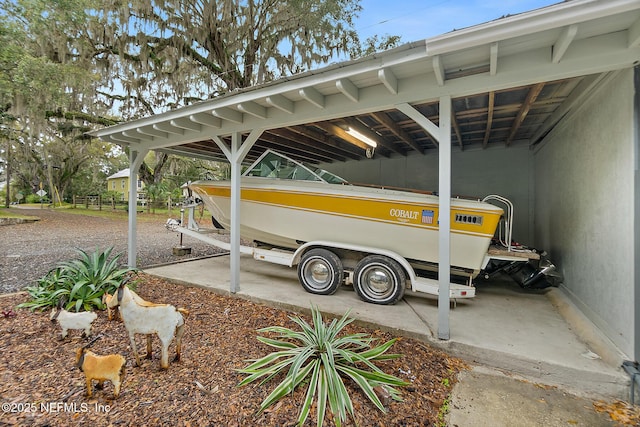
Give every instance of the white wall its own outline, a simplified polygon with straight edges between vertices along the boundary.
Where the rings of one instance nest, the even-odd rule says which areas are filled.
[[[513,238],[521,243],[533,246],[533,189],[530,179],[533,173],[533,153],[526,145],[519,146],[469,150],[465,151],[454,150],[452,154],[452,194],[482,198],[490,194],[497,194],[508,198],[515,204],[514,229]],[[362,183],[433,191],[438,192],[438,153],[432,151],[426,155],[397,156],[386,158],[377,156],[372,160],[353,161],[320,165],[320,167],[335,173],[353,183]]]
[[[625,70],[607,80],[579,110],[575,111],[547,136],[542,147],[535,155],[535,236],[540,245],[549,251],[552,259],[560,268],[565,277],[564,286],[572,299],[585,314],[626,354],[633,354],[633,329],[634,309],[633,305],[634,263],[634,232],[633,143],[633,81],[632,70]]]
[[[633,69],[613,74],[577,109],[554,129],[534,153],[526,146],[504,147],[463,151],[455,150],[452,154],[452,193],[480,197],[498,193],[515,203],[514,239],[547,251],[565,277],[563,288],[578,307],[627,355],[633,354],[634,314],[634,284],[636,269],[634,262],[634,234],[640,230],[634,230],[633,107]],[[326,169],[354,182],[438,191],[438,155],[432,152],[426,155],[398,156],[320,165]]]

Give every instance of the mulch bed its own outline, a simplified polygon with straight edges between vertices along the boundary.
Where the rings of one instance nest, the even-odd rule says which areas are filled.
[[[277,379],[261,386],[256,383],[241,388],[236,385],[244,377],[235,371],[247,365],[247,360],[261,357],[273,350],[256,340],[257,329],[274,324],[299,329],[288,317],[293,314],[237,298],[217,295],[202,289],[175,285],[147,275],[140,275],[137,293],[149,301],[169,303],[190,310],[186,322],[181,361],[171,363],[168,371],[159,368],[160,342],[154,336],[152,360],[144,359],[142,367],[136,367],[124,324],[118,321],[108,321],[106,312],[99,312],[92,331],[103,336],[93,346],[92,351],[98,354],[121,353],[127,360],[127,371],[119,399],[113,399],[113,386],[108,381],[103,390],[94,390],[93,398],[87,398],[83,373],[75,367],[75,350],[89,341],[80,336],[80,331],[71,331],[65,340],[60,340],[60,328],[49,320],[49,313],[15,309],[16,305],[29,297],[23,293],[0,298],[0,352],[0,400],[3,406],[0,425],[66,426],[72,425],[110,426],[123,425],[190,426],[295,426],[305,389],[298,390],[261,414],[256,414],[260,404],[277,383]],[[440,409],[446,401],[460,370],[466,368],[463,362],[414,339],[402,338],[392,347],[391,352],[403,354],[402,358],[377,364],[386,372],[397,376],[412,384],[401,389],[404,402],[389,402],[387,414],[377,410],[357,388],[348,385],[355,409],[357,419],[348,421],[346,425],[377,426],[430,426],[442,424]],[[350,324],[346,332],[367,332],[383,342],[394,337],[388,333]],[[138,349],[144,355],[147,340],[138,335]],[[315,411],[304,425],[315,426]],[[324,424],[335,425],[329,415]],[[170,359],[176,351],[172,343]]]

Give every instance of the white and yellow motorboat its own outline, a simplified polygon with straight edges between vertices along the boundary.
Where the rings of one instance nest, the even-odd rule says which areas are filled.
[[[244,252],[253,254],[255,258],[297,267],[301,284],[307,291],[318,294],[333,294],[343,282],[352,283],[362,300],[379,304],[392,304],[402,297],[408,280],[411,290],[437,294],[439,196],[430,193],[353,185],[327,171],[303,164],[268,149],[242,176],[240,204],[240,234],[243,239],[253,241],[254,247]],[[539,255],[532,251],[522,253],[490,247],[504,211],[499,207],[482,200],[452,198],[451,203],[451,274],[465,285],[451,284],[451,298],[467,298],[476,295],[471,281],[492,262],[492,269],[508,267],[514,263],[525,264],[531,259],[539,260]],[[212,215],[213,224],[220,229],[229,229],[231,225],[231,181],[197,181],[189,184],[189,188],[204,204]],[[541,276],[552,271],[554,266],[527,269],[527,277],[519,277],[521,286],[536,287]],[[518,268],[509,270],[522,276],[522,270]]]
[[[340,242],[389,249],[410,260],[438,263],[438,197],[430,194],[349,185],[342,179],[325,171],[312,169],[272,151],[268,151],[241,177],[241,237],[264,244],[296,250],[302,243],[319,240]],[[451,262],[454,267],[478,272],[504,210],[491,204],[473,200],[453,199],[451,207]],[[230,228],[230,181],[198,181],[189,186],[199,195],[219,225],[226,229]]]
[[[304,288],[313,293],[332,294],[346,277],[365,301],[384,304],[393,303],[402,297],[407,277],[413,290],[419,290],[417,274],[436,277],[438,262],[438,229],[439,207],[438,196],[430,193],[351,185],[344,180],[326,171],[306,165],[269,150],[264,153],[241,177],[240,233],[242,238],[253,241],[257,247],[296,252],[289,264],[298,266],[299,278]],[[487,264],[489,248],[504,210],[485,201],[454,198],[451,202],[451,274],[462,278],[469,284]],[[195,181],[188,186],[211,212],[216,228],[230,229],[231,181]],[[454,297],[474,296],[475,290],[470,286],[463,286],[467,291],[453,292]]]

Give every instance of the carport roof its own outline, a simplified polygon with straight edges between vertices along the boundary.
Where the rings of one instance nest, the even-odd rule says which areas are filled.
[[[577,109],[599,83],[613,72],[637,65],[640,60],[640,0],[572,0],[404,45],[378,54],[281,79],[271,83],[234,92],[175,110],[91,132],[93,136],[139,151],[148,149],[214,160],[227,160],[216,142],[229,141],[233,133],[247,134],[253,130],[263,131],[245,159],[251,162],[267,148],[286,152],[294,158],[310,162],[327,162],[365,159],[365,146],[345,133],[347,127],[355,128],[377,140],[376,156],[405,156],[414,152],[425,154],[437,149],[437,142],[418,125],[408,104],[437,125],[440,96],[452,97],[452,144],[460,150],[520,144],[536,145],[564,117]]]

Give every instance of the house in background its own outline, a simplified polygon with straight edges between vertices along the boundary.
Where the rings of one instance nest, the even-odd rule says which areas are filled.
[[[129,169],[124,169],[106,178],[107,180],[107,191],[120,193],[118,199],[121,201],[126,201],[129,197],[129,177],[130,173]],[[137,176],[137,184],[138,200],[145,199],[144,188],[144,184]]]

